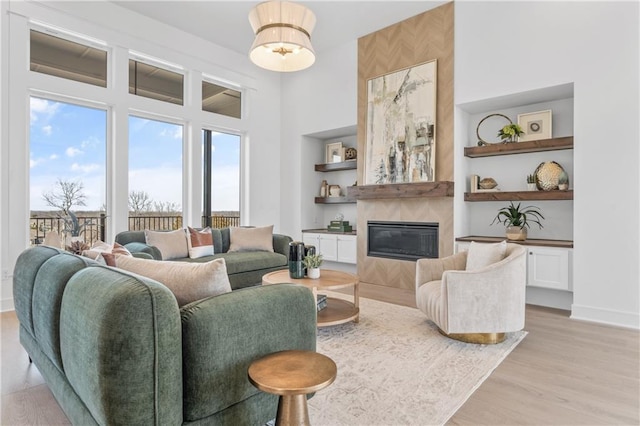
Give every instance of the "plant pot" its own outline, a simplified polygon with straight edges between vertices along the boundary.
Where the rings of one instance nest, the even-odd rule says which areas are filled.
[[[535,183],[528,183],[527,186],[528,191],[536,191],[537,189],[537,187]]]
[[[568,190],[569,185],[567,184],[562,183],[558,185],[558,189],[562,191],[564,191]]]
[[[522,241],[526,240],[527,236],[527,228],[516,226],[510,226],[506,228],[506,236],[508,240],[517,241]]]
[[[320,277],[320,268],[308,268],[307,271],[308,278],[315,279],[321,278]]]

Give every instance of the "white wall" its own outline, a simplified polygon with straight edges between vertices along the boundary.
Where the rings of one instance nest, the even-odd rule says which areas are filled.
[[[316,62],[311,68],[298,73],[283,75],[282,80],[282,144],[281,161],[283,172],[281,184],[281,224],[286,233],[296,238],[301,238],[301,229],[310,227],[311,212],[327,206],[313,206],[313,197],[319,192],[319,185],[308,178],[313,175],[313,161],[302,160],[306,149],[311,150],[310,144],[315,143],[303,135],[312,135],[331,130],[355,126],[357,109],[357,40],[328,51],[318,52]],[[317,216],[320,222],[323,214],[319,210]],[[317,223],[318,228],[327,224]],[[333,206],[329,208],[335,210]]]
[[[574,242],[574,300],[571,317],[636,328],[640,327],[639,221],[640,183],[638,168],[639,148],[638,132],[640,112],[638,95],[639,85],[639,4],[635,2],[457,2],[455,13],[455,105],[568,83],[574,83]],[[455,229],[464,229],[464,225],[457,223]]]
[[[201,130],[203,126],[241,132],[245,137],[242,155],[246,173],[243,177],[244,195],[241,206],[244,224],[274,224],[276,232],[280,231],[280,74],[263,70],[250,63],[247,56],[234,52],[124,9],[110,2],[2,2],[0,38],[2,107],[1,112],[1,209],[0,262],[2,271],[12,272],[15,259],[28,244],[29,144],[29,89],[38,89],[82,99],[97,100],[110,109],[115,145],[109,150],[111,163],[108,179],[116,188],[109,198],[110,237],[127,228],[127,163],[128,115],[132,110],[145,111],[182,121],[185,127],[185,169],[187,173],[183,199],[186,224],[198,224],[201,208]],[[122,83],[105,89],[28,71],[28,27],[30,19],[107,42],[116,66],[119,61],[125,66],[114,67],[115,79]],[[129,95],[126,84],[128,48],[182,66],[187,70],[185,82],[187,96],[183,107]],[[247,116],[240,120],[202,112],[199,95],[199,77],[203,73],[240,85],[246,90]],[[11,277],[3,277],[0,292],[0,310],[13,309]]]

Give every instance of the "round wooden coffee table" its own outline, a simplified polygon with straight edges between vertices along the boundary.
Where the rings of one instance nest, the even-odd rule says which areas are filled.
[[[248,377],[250,382],[261,391],[279,395],[279,400],[276,421],[276,426],[293,425],[310,425],[309,420],[306,395],[323,389],[333,383],[337,374],[337,367],[334,361],[324,355],[311,351],[289,350],[267,355],[253,362],[248,369]]]
[[[301,279],[294,279],[290,277],[288,270],[284,270],[272,272],[263,276],[262,281],[263,285],[282,283],[293,283],[306,286],[313,291],[314,297],[317,297],[318,291],[327,290],[335,290],[346,288],[353,287],[353,293],[354,303],[349,301],[332,297],[327,297],[327,306],[318,312],[317,317],[317,327],[330,326],[345,323],[352,320],[357,323],[359,320],[359,278],[355,275],[340,271],[322,269],[320,278],[316,279],[311,279],[306,277]]]

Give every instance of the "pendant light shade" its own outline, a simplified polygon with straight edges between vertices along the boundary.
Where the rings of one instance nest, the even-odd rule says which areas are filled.
[[[316,22],[314,13],[302,5],[283,1],[269,1],[258,4],[250,11],[249,18],[250,23],[256,36],[250,51],[249,56],[252,62],[261,67],[272,71],[289,72],[301,70],[311,66],[315,61],[315,54],[311,44],[310,37]]]

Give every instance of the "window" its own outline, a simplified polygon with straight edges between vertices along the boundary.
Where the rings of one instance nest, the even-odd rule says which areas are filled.
[[[61,242],[69,246],[73,238],[89,244],[99,239],[104,240],[105,232],[106,152],[107,110],[98,109],[36,97],[30,97],[30,238],[32,244],[41,244],[52,230],[61,238]]]
[[[206,81],[202,81],[202,110],[241,119],[241,103],[242,99],[240,91],[235,90],[212,83]]]
[[[182,227],[182,158],[183,126],[176,124],[153,120],[130,115],[129,125],[129,230],[153,229],[166,230],[178,229]]]
[[[203,130],[203,145],[204,180],[203,185],[204,197],[203,226],[210,226],[217,228],[240,225],[240,156],[241,136],[232,134],[220,133],[209,130]]]
[[[34,30],[30,30],[30,70],[63,78],[103,87],[107,87],[107,52],[103,50],[47,34]]]
[[[129,61],[129,93],[136,95],[181,105],[183,105],[184,93],[183,87],[184,83],[184,75],[145,63],[131,59]]]

